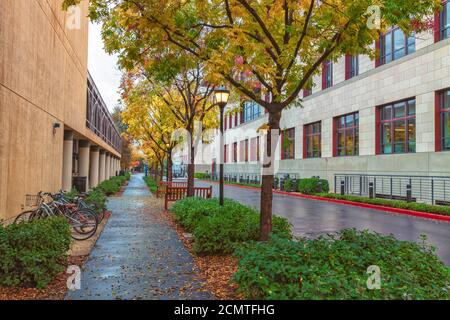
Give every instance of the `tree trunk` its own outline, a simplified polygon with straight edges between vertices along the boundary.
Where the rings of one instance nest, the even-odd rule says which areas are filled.
[[[269,131],[267,135],[267,139],[266,152],[264,152],[263,174],[262,179],[260,211],[260,241],[269,241],[269,236],[272,230],[272,212],[273,190],[274,169],[275,163],[275,156],[272,156],[275,150],[272,150],[272,134],[273,130],[279,130],[279,126],[281,117],[281,112],[271,112],[269,115]],[[274,141],[275,147],[278,141]]]
[[[172,160],[172,153],[170,150],[168,154],[167,165],[167,181],[172,182],[173,179],[172,170],[173,165]]]
[[[191,146],[190,159],[190,161],[188,165],[188,179],[187,188],[188,186],[187,195],[188,197],[192,197],[195,196],[194,185],[195,165],[194,161],[195,162],[194,148],[195,147]]]

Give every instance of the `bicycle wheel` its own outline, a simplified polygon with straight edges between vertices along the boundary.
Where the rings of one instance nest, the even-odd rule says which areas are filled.
[[[98,223],[97,216],[92,212],[88,210],[83,209],[77,210],[69,214],[66,214],[66,219],[67,217],[69,223],[72,230],[72,238],[79,241],[86,240],[92,237],[96,232],[98,227]]]
[[[19,214],[15,219],[13,223],[16,224],[18,224],[24,222],[28,222],[30,221],[30,217],[35,213],[35,210],[28,210]]]
[[[100,209],[98,211],[95,205],[89,205],[84,201],[80,199],[79,201],[78,199],[78,209],[84,209],[88,210],[92,212],[97,216],[98,222],[99,224],[103,221],[104,217],[104,211]]]

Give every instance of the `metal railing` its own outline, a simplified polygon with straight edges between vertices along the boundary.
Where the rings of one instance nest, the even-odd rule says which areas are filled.
[[[301,179],[298,174],[294,173],[278,173],[274,175],[273,188],[276,190],[297,191],[298,183]],[[244,183],[249,184],[260,185],[262,180],[260,173],[242,173],[225,172],[224,175],[224,181],[227,182]],[[218,173],[212,175],[207,173],[206,178],[214,181],[218,181],[219,179]],[[287,179],[291,179],[291,190],[286,190],[285,183]]]
[[[369,196],[369,187],[373,188],[373,197],[397,200],[408,200],[416,202],[440,205],[450,205],[450,177],[440,176],[417,176],[395,175],[375,175],[353,174],[336,174],[334,178],[334,192],[350,195]],[[411,195],[408,195],[408,189],[410,189]]]

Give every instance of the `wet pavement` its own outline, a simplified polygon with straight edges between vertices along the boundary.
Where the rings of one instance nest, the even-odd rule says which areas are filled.
[[[193,299],[197,300],[214,298],[210,293],[201,291],[201,281],[197,278],[198,272],[190,255],[173,229],[162,216],[160,203],[151,195],[142,179],[142,175],[133,175],[122,197],[108,199],[108,209],[112,211],[112,215],[91,254],[82,271],[81,290],[69,292],[66,299],[73,300],[99,300],[124,299],[128,300],[139,299],[151,300],[180,299]]]
[[[427,235],[429,242],[438,248],[437,253],[446,264],[450,266],[450,223],[410,216],[395,214],[369,209],[314,200],[297,198],[283,195],[274,195],[273,208],[274,214],[288,218],[293,225],[294,234],[298,236],[315,237],[321,234],[336,232],[346,228],[366,229],[387,235],[392,234],[399,240],[418,241],[421,234]],[[225,190],[225,197],[234,199],[242,203],[259,209],[260,203],[260,190],[247,189],[226,185]],[[213,193],[216,198],[219,193],[218,184],[213,183]],[[196,181],[196,186],[208,186],[212,184],[201,181]]]

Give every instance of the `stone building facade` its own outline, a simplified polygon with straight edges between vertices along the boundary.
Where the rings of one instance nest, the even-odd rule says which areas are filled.
[[[345,56],[336,61],[323,64],[323,73],[313,79],[314,84],[312,88],[301,93],[302,107],[294,107],[283,111],[281,122],[282,134],[275,153],[277,173],[294,175],[298,178],[317,176],[327,179],[333,188],[336,174],[347,174],[425,176],[450,176],[450,74],[450,2],[446,1],[443,12],[435,17],[434,28],[424,33],[405,36],[401,30],[393,29],[383,36],[379,43],[374,44],[381,52],[381,58],[374,60],[362,55],[357,57]],[[267,123],[268,117],[264,109],[251,102],[243,102],[241,112],[228,114],[225,119],[226,127],[225,138],[225,174],[245,175],[260,173],[263,148],[262,137],[258,138],[258,128]],[[213,147],[211,163],[216,163],[219,158],[219,146],[216,140]],[[211,165],[208,169],[203,162],[202,170],[217,172],[218,166]],[[232,105],[230,111],[238,106]]]
[[[119,170],[120,148],[120,136],[113,124],[109,114],[104,112],[106,108],[87,71],[88,37],[87,0],[74,10],[65,13],[61,8],[61,0],[1,0],[0,5],[0,220],[9,220],[18,214],[25,205],[25,194],[35,194],[40,191],[56,192],[62,189],[69,190],[72,186],[73,178],[77,176],[86,177],[86,188],[93,187],[103,180],[115,174]],[[96,116],[102,117],[98,122],[89,122],[94,118],[87,112],[95,108],[94,121]],[[89,103],[88,95],[98,97]],[[98,106],[89,108],[90,103]]]

